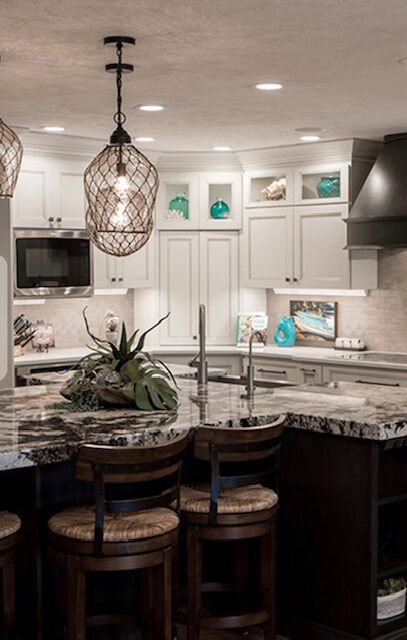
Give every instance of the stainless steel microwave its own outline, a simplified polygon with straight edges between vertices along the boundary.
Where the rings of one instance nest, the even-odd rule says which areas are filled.
[[[14,230],[14,297],[66,297],[70,296],[87,297],[93,295],[93,253],[92,246],[86,231],[73,229],[55,229],[22,228]]]

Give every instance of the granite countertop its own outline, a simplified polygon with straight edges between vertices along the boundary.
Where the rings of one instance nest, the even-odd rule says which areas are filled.
[[[88,442],[121,446],[128,444],[156,444],[167,441],[176,434],[205,424],[235,427],[266,422],[281,413],[287,413],[287,427],[334,435],[382,441],[407,436],[407,391],[399,388],[360,385],[353,383],[336,383],[332,386],[314,386],[304,385],[289,388],[257,389],[253,400],[241,399],[242,386],[217,383],[208,383],[207,402],[197,399],[197,384],[195,380],[179,379],[179,403],[178,411],[148,413],[132,409],[112,409],[95,412],[77,413],[47,407],[60,399],[57,385],[25,387],[0,392],[0,470],[39,465],[67,460],[73,458],[80,444]]]

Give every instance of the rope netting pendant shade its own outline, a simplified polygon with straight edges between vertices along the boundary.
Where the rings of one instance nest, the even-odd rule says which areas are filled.
[[[21,165],[23,150],[22,143],[16,134],[0,119],[0,198],[9,198],[13,197]]]
[[[127,36],[112,36],[105,38],[105,44],[112,44],[116,46],[118,62],[106,65],[106,71],[116,72],[117,100],[117,110],[113,118],[117,126],[110,139],[110,143],[97,155],[85,171],[84,178],[85,193],[88,204],[86,224],[90,239],[101,251],[116,256],[127,256],[137,251],[147,243],[153,230],[153,214],[159,181],[157,171],[145,155],[132,144],[130,136],[122,127],[127,118],[121,109],[122,73],[133,71],[133,65],[122,63],[122,53],[123,45],[135,45],[135,39]]]
[[[131,144],[123,145],[112,144],[105,147],[96,157],[85,171],[85,192],[88,203],[87,224],[89,235],[94,244],[105,253],[117,256],[129,255],[140,249],[150,238],[153,228],[153,213],[158,187],[158,175],[155,168],[144,155]],[[126,165],[126,172],[124,176],[118,175],[117,167],[120,161]]]

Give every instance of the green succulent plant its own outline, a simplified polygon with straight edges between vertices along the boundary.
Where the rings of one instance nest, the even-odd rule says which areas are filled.
[[[125,323],[123,321],[119,347],[107,340],[102,340],[91,333],[84,308],[83,315],[87,332],[96,346],[90,347],[91,353],[83,358],[76,366],[72,377],[61,390],[61,394],[75,404],[76,410],[94,410],[105,404],[134,405],[139,409],[149,411],[174,409],[178,403],[175,379],[168,368],[162,361],[143,350],[146,336],[168,318],[169,313],[139,336],[136,346],[133,345],[140,330],[136,330],[128,339]]]
[[[379,585],[377,593],[379,597],[386,596],[398,592],[402,590],[406,587],[406,580],[402,577],[398,578],[391,578],[382,580]]]

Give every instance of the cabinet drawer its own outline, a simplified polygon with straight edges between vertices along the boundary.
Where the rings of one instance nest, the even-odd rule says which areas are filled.
[[[253,358],[253,363],[255,371],[255,378],[280,381],[298,382],[298,366],[290,362],[268,358]],[[248,367],[248,358],[245,356],[244,363],[244,367]]]
[[[306,363],[302,364],[297,364],[298,370],[298,382],[301,384],[320,384],[322,381],[322,366],[311,363]]]
[[[369,384],[381,384],[387,386],[407,386],[407,371],[399,371],[387,369],[354,366],[338,365],[334,366],[323,366],[323,382],[345,381]]]

